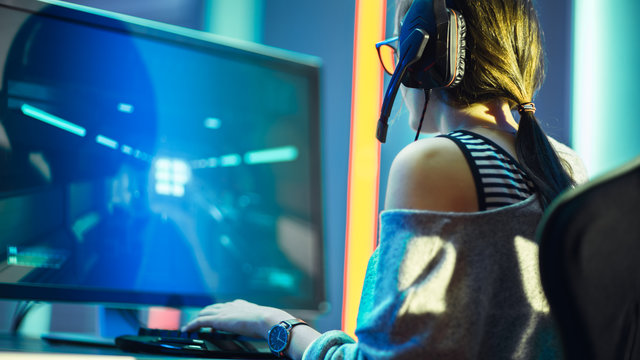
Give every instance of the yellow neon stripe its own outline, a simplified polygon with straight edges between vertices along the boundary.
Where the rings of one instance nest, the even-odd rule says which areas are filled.
[[[378,202],[378,189],[380,146],[375,137],[375,130],[381,104],[383,76],[374,44],[384,38],[386,7],[386,0],[361,0],[356,2],[356,13],[354,43],[354,54],[350,156],[349,171],[349,185],[347,209],[347,223],[345,251],[345,264],[342,329],[349,335],[355,336],[356,320],[367,263],[376,243]]]

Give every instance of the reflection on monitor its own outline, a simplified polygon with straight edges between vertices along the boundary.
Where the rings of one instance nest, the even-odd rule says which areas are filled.
[[[317,59],[257,45],[238,44],[191,30],[173,28],[118,15],[60,3],[0,0],[0,262],[0,298],[194,306],[238,298],[290,309],[318,309],[324,299],[319,138],[319,67]]]

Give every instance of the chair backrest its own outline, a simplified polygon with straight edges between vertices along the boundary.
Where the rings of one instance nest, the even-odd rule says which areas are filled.
[[[640,359],[640,157],[624,166],[567,192],[556,199],[546,212],[538,229],[538,238],[540,245],[540,269],[542,285],[561,332],[565,354],[568,359]]]

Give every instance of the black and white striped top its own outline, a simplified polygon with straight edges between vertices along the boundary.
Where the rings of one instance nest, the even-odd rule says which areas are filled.
[[[535,193],[535,186],[515,159],[507,152],[492,141],[478,134],[463,130],[458,130],[442,136],[450,139],[456,143],[465,156],[472,172],[477,191],[480,211],[498,208],[516,203],[526,199]]]

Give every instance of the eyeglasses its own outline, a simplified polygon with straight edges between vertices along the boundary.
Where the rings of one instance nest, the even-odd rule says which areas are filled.
[[[398,36],[396,36],[377,43],[376,44],[376,48],[381,63],[385,71],[391,76],[394,72],[398,63],[398,54],[397,50],[398,42]]]

